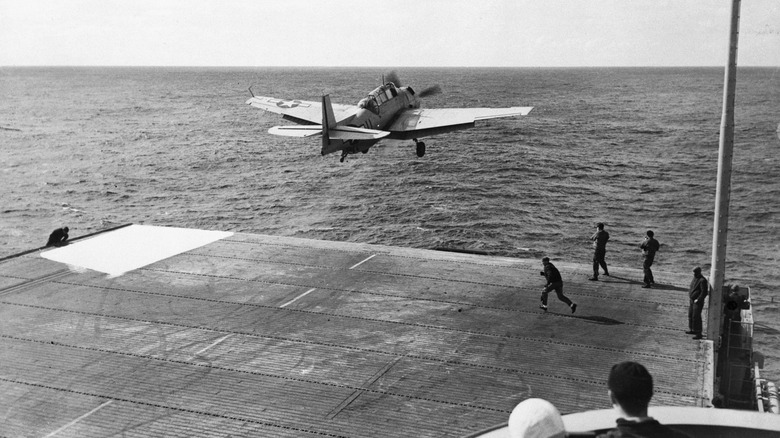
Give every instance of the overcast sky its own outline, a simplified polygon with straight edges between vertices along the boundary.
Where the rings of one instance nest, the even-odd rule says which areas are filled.
[[[0,0],[0,65],[257,66],[378,66],[399,67],[428,66],[721,66],[726,63],[731,0],[269,0]],[[780,0],[742,0],[738,64],[742,66],[780,66]]]

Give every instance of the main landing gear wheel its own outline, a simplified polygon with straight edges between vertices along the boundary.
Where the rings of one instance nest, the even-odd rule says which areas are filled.
[[[418,141],[415,138],[416,148],[416,153],[418,157],[422,157],[424,156],[426,151],[424,142]]]

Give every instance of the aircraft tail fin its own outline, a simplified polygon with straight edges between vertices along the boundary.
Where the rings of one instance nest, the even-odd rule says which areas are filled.
[[[324,155],[344,149],[346,142],[367,141],[375,142],[384,137],[388,136],[391,132],[339,125],[335,117],[329,94],[322,97],[322,123],[321,127],[322,139],[322,145],[321,154]]]
[[[323,130],[326,131],[335,128],[337,124],[329,95],[322,95],[322,122]]]
[[[336,121],[329,95],[322,95],[322,147],[321,151],[322,155],[338,150],[343,142],[340,140],[331,140],[330,131],[331,129],[336,127]]]

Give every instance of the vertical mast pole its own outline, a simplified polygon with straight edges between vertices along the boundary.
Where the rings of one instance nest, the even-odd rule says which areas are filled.
[[[707,338],[716,342],[715,355],[715,361],[717,365],[717,343],[720,336],[723,314],[722,308],[727,242],[733,151],[734,125],[734,108],[736,81],[738,37],[739,30],[740,0],[732,0],[728,62],[725,71],[722,117],[720,131],[717,183],[713,236],[711,270],[710,275],[711,293],[709,299],[707,330]]]

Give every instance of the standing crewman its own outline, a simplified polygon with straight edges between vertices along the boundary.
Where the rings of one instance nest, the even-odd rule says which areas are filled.
[[[607,265],[605,261],[606,247],[607,242],[609,239],[609,233],[604,230],[604,223],[598,223],[596,227],[597,228],[596,232],[592,235],[591,239],[593,242],[594,249],[593,264],[593,276],[588,279],[592,281],[597,281],[599,274],[599,265],[604,271],[604,275],[609,276]]]
[[[649,288],[655,284],[651,267],[654,261],[654,256],[660,247],[660,243],[654,238],[654,233],[652,230],[648,230],[645,239],[640,246],[643,252],[644,260],[643,264],[644,276],[644,283],[643,288]]]
[[[704,300],[707,296],[709,287],[707,279],[702,276],[700,266],[693,269],[694,277],[690,285],[689,292],[689,310],[688,314],[689,324],[689,329],[685,334],[694,334],[693,339],[702,339],[702,327],[703,329],[702,315]]]
[[[547,283],[541,294],[541,303],[540,308],[547,312],[548,293],[554,289],[559,300],[565,302],[571,309],[571,313],[575,313],[577,305],[573,303],[570,299],[563,295],[563,284],[561,275],[557,268],[550,262],[548,257],[543,257],[542,262],[545,269],[539,273],[546,277]]]

